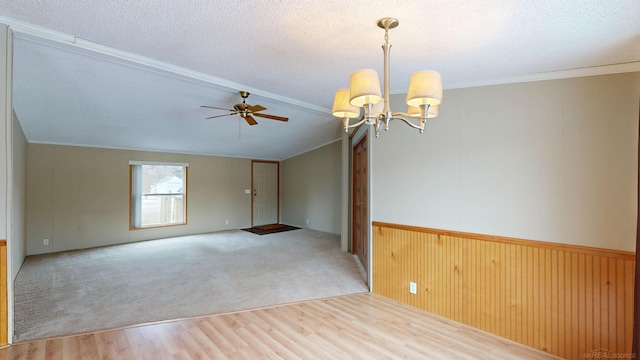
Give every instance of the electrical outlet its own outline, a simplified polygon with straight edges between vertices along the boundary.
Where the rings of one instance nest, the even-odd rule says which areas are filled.
[[[229,225],[230,221],[228,219],[226,220],[225,221],[225,225]]]
[[[310,220],[308,219],[306,219],[306,224],[309,224],[310,222]]]
[[[43,240],[43,244],[44,246],[48,246],[49,244],[49,240],[48,238],[44,238]]]
[[[417,284],[414,282],[410,282],[409,286],[409,290],[411,294],[417,294]]]

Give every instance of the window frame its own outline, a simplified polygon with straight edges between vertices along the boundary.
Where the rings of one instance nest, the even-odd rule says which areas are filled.
[[[188,225],[188,174],[189,164],[187,163],[161,162],[147,161],[129,161],[129,230],[140,230],[180,226]],[[145,193],[134,194],[134,189],[135,185],[134,180],[134,166],[143,166],[144,165],[177,166],[182,166],[184,169],[184,189],[182,193],[159,194],[153,194],[162,196],[169,195],[175,195],[182,194],[184,199],[183,211],[184,221],[179,223],[170,223],[136,227],[134,206],[136,196],[142,197]]]

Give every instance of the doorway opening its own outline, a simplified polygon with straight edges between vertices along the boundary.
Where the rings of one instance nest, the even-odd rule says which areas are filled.
[[[368,203],[368,159],[367,136],[365,135],[353,146],[352,153],[352,244],[351,248],[352,252],[359,260],[364,270],[366,279],[368,279],[369,269],[369,247],[368,220],[369,216]]]

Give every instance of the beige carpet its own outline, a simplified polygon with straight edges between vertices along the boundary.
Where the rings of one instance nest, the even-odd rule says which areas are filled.
[[[338,236],[304,229],[262,236],[243,231],[232,231],[180,237],[100,248],[28,257],[18,275],[15,284],[15,342],[92,331],[129,325],[255,308],[278,304],[368,291],[357,263],[351,255],[341,250]]]

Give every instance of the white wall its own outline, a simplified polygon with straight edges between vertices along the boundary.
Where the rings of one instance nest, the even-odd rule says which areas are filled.
[[[251,184],[251,162],[247,159],[92,148],[35,144],[28,144],[27,168],[27,255],[117,244],[159,238],[250,227],[251,197],[243,193]],[[187,225],[147,229],[129,230],[129,160],[146,161],[189,162],[187,192]],[[49,245],[45,247],[41,241],[45,238],[50,239]],[[231,223],[225,225],[227,218]]]
[[[445,91],[440,116],[428,123],[424,135],[400,123],[391,123],[391,129],[372,141],[373,153],[373,220],[393,223],[631,251],[635,250],[639,100],[640,96],[640,73],[622,74],[471,88]],[[392,108],[404,111],[404,96],[393,96]]]
[[[9,148],[11,139],[11,133],[6,131],[11,128],[12,121],[11,116],[11,71],[12,67],[11,60],[10,29],[5,25],[0,23],[0,240],[7,240],[7,219],[8,215],[7,211],[8,193],[10,191],[8,178],[10,176],[10,166],[11,156]]]
[[[17,118],[14,112],[13,117],[13,138],[12,143],[13,149],[12,153],[13,159],[12,163],[13,169],[13,185],[12,234],[11,238],[12,240],[12,274],[14,281],[26,256],[26,199],[27,165],[27,142]]]
[[[13,331],[13,280],[15,276],[13,255],[14,249],[13,238],[14,234],[12,229],[16,216],[13,211],[14,201],[13,152],[13,133],[12,84],[12,33],[8,26],[0,23],[0,239],[7,239],[7,254],[6,258],[7,272],[7,278],[2,280],[7,284],[7,318],[0,321],[0,326],[7,326],[8,340],[11,344]]]
[[[342,142],[338,141],[322,147],[286,160],[281,162],[280,169],[281,211],[281,223],[337,234],[341,233],[342,223],[341,219],[342,211]],[[308,218],[310,223],[305,223]]]

